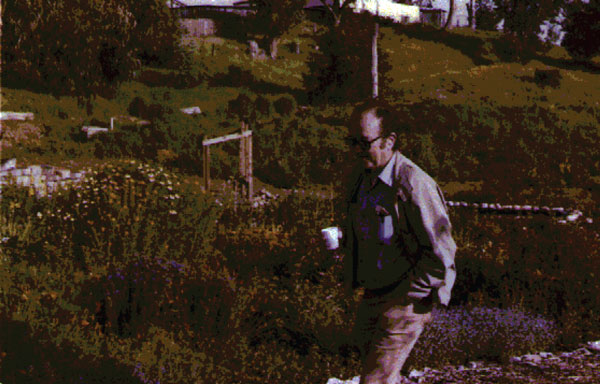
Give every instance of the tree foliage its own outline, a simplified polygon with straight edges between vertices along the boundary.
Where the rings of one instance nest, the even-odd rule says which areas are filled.
[[[356,0],[320,0],[322,5],[324,6],[333,23],[334,26],[337,27],[341,24],[343,14],[351,12],[348,7],[356,2]]]
[[[533,51],[539,47],[539,42],[538,34],[540,31],[540,27],[545,20],[549,20],[558,16],[562,7],[565,3],[565,0],[496,0],[497,10],[499,16],[504,19],[503,28],[506,38],[510,40],[514,48],[516,57],[523,57],[524,53]]]
[[[590,0],[589,3],[578,2],[571,5],[567,10],[567,16],[563,24],[565,35],[562,44],[573,58],[584,61],[589,59],[594,56],[600,54],[600,40],[597,39],[600,34],[600,0]]]
[[[493,31],[496,30],[496,27],[502,18],[495,9],[496,7],[493,1],[489,0],[476,0],[475,9],[475,24],[477,29]]]
[[[54,1],[38,0],[8,0],[3,3],[2,12],[3,27],[2,34],[2,79],[4,84],[37,89],[54,93],[87,96],[106,92],[114,87],[118,82],[131,77],[135,69],[139,67],[139,55],[146,59],[156,59],[169,56],[174,51],[177,44],[176,25],[163,10],[167,7],[159,0],[128,1],[110,0],[58,0]]]
[[[561,8],[564,4],[566,0],[497,0],[497,8],[499,13],[504,19],[504,31],[519,37],[529,37],[537,34],[543,21],[551,19],[558,16]]]
[[[316,101],[324,98],[330,101],[337,102],[362,99],[371,95],[372,83],[371,72],[372,56],[371,51],[375,17],[367,13],[348,14],[341,21],[340,25],[329,29],[322,35],[317,38],[319,50],[310,57],[308,74],[304,78],[304,85],[309,92],[311,100]],[[384,71],[380,65],[380,73]]]
[[[254,15],[252,24],[254,33],[263,36],[265,41],[267,41],[269,45],[268,49],[272,58],[275,59],[277,56],[278,45],[280,37],[292,27],[302,20],[302,12],[305,2],[301,0],[250,0],[250,4],[255,8],[256,12]]]
[[[139,50],[139,57],[147,64],[152,64],[167,65],[173,58],[181,59],[181,53],[177,49],[182,31],[182,27],[179,22],[176,14],[171,11],[165,4],[167,2],[160,0],[127,0],[126,3],[135,18],[135,28],[132,32],[132,42]],[[176,60],[174,64],[179,64],[181,60]]]

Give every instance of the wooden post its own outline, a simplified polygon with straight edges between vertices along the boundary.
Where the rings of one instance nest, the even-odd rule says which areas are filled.
[[[205,191],[208,192],[210,191],[210,175],[209,171],[210,167],[210,160],[209,145],[203,145],[203,169],[204,183]]]
[[[379,94],[378,83],[378,47],[379,25],[378,20],[376,20],[375,25],[374,33],[372,39],[372,66],[371,70],[372,80],[372,98],[377,99]],[[376,16],[379,17],[379,1],[377,0],[376,9]]]
[[[252,132],[250,132],[250,135],[246,138],[247,142],[247,171],[248,191],[249,199],[252,199],[253,195],[253,171],[252,166],[253,168],[252,161]]]
[[[242,136],[240,140],[239,161],[239,171],[242,179],[246,180],[247,176],[247,162],[246,160],[247,154],[246,137]],[[241,131],[242,135],[245,132],[246,128],[245,123],[241,123]]]
[[[248,130],[246,123],[242,123],[242,128],[241,130],[242,136],[240,140],[240,151],[239,168],[242,179],[247,183],[248,193],[248,197],[251,199],[253,195],[252,162],[252,138],[251,131]]]

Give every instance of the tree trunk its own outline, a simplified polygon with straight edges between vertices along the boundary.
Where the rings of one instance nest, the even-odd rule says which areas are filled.
[[[377,51],[378,46],[379,24],[380,23],[376,22],[373,36],[372,45],[372,67],[371,71],[372,75],[372,87],[373,85],[372,94],[373,99],[378,97],[378,49]]]
[[[471,0],[470,5],[471,3],[471,12],[470,19],[469,24],[470,22],[470,27],[474,30],[476,30],[476,26],[475,9],[475,1],[473,0]]]
[[[452,20],[452,19],[454,12],[454,0],[450,0],[449,3],[449,10],[447,19],[443,27],[444,29],[448,28]]]
[[[280,41],[280,37],[276,37],[271,40],[270,49],[270,56],[273,60],[277,59],[278,54],[278,50]]]

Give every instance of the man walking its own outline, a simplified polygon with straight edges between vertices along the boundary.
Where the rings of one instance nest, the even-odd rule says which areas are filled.
[[[347,290],[361,286],[366,290],[357,314],[356,331],[361,340],[362,363],[361,384],[395,384],[402,381],[400,370],[426,324],[430,319],[434,302],[447,305],[456,275],[454,261],[456,246],[451,234],[451,225],[442,192],[433,179],[399,151],[398,133],[394,130],[399,122],[391,110],[376,102],[369,102],[356,108],[352,117],[349,140],[361,164],[348,193],[348,218],[344,232],[346,255],[344,263]]]

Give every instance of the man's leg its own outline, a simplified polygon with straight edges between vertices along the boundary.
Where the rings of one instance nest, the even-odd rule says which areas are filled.
[[[366,302],[361,305],[357,320],[362,319],[362,336],[366,338],[371,337],[371,340],[367,340],[363,345],[363,357],[361,379],[360,384],[395,384],[399,382],[401,369],[423,330],[425,325],[431,318],[431,308],[411,303],[406,300],[402,300],[394,302],[374,304]]]

